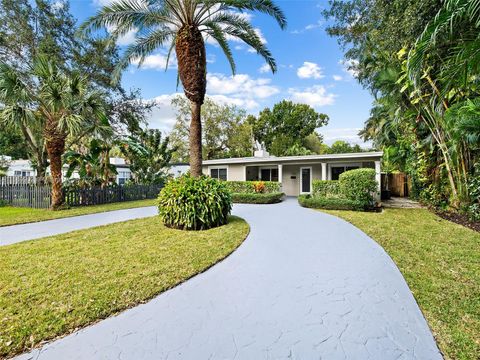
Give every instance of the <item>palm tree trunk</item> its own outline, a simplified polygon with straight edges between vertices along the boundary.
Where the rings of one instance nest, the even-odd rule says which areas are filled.
[[[191,113],[192,117],[191,121],[189,134],[190,152],[190,171],[192,176],[196,177],[202,175],[202,135],[201,112],[201,104],[191,101]]]
[[[201,32],[195,26],[184,26],[178,31],[176,39],[176,50],[178,65],[179,76],[183,86],[186,97],[190,100],[192,117],[190,127],[189,141],[190,145],[190,173],[195,177],[202,175],[202,136],[201,113],[201,107],[204,101],[206,89],[206,57],[205,46]]]
[[[65,144],[64,139],[60,139],[56,139],[48,140],[46,143],[47,150],[50,162],[50,168],[52,180],[52,202],[51,206],[52,210],[57,210],[61,208],[64,204],[64,200],[62,186],[62,156],[64,152]]]

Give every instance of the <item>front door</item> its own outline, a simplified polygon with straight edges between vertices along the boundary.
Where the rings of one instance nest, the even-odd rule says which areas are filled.
[[[311,191],[311,176],[312,168],[310,167],[301,167],[300,170],[300,178],[301,176],[300,183],[300,192],[303,193],[310,193]]]

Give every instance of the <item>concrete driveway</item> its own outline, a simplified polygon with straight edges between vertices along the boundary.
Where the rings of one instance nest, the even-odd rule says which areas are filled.
[[[205,272],[148,302],[46,345],[41,349],[22,355],[18,359],[242,359],[250,360],[255,359],[442,359],[425,320],[397,267],[381,247],[359,230],[341,219],[312,210],[299,207],[293,198],[280,204],[270,205],[236,205],[233,213],[246,219],[251,224],[251,232],[244,244],[227,259]]]

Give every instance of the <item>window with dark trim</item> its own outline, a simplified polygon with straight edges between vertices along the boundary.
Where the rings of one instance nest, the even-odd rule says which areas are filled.
[[[339,180],[339,175],[346,171],[357,169],[360,167],[356,166],[332,166],[331,171],[331,179],[334,180]]]
[[[260,179],[263,181],[272,181],[277,182],[279,181],[279,177],[278,168],[262,168],[260,171]]]
[[[227,168],[214,168],[210,169],[210,176],[213,178],[220,180],[226,181],[227,179]]]

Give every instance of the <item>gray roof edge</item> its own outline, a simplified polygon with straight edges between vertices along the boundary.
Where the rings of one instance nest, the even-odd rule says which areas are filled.
[[[380,159],[383,155],[383,151],[377,151],[375,152],[347,153],[339,154],[306,155],[304,156],[285,156],[279,157],[271,156],[262,158],[258,157],[231,158],[208,160],[203,161],[203,165],[231,164],[254,163],[277,162],[309,161],[320,160],[346,160],[353,159],[376,158]]]

